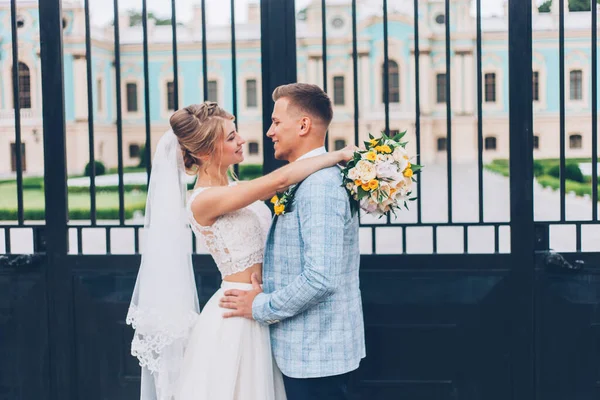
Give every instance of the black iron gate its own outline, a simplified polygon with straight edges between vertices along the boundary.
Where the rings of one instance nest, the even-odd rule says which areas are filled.
[[[355,399],[449,399],[590,400],[600,398],[600,286],[598,253],[581,251],[582,227],[598,223],[596,207],[591,221],[573,221],[565,219],[565,180],[561,184],[562,211],[560,221],[538,222],[534,221],[533,174],[532,45],[532,2],[509,0],[510,200],[510,222],[485,222],[481,211],[477,222],[455,222],[452,217],[452,131],[450,43],[451,1],[445,0],[447,125],[448,219],[440,224],[422,221],[420,204],[415,224],[362,221],[361,228],[371,242],[372,253],[361,256],[361,278],[367,335],[367,357],[353,377],[352,394]],[[123,187],[121,94],[116,90],[120,210],[117,223],[107,224],[96,221],[94,178],[91,185],[91,223],[85,226],[68,221],[62,15],[61,0],[40,0],[39,9],[42,79],[46,219],[43,225],[29,224],[23,216],[23,173],[17,169],[18,204],[17,223],[0,225],[4,238],[6,255],[0,256],[0,399],[138,399],[139,367],[128,351],[133,332],[124,322],[139,263],[139,255],[111,255],[111,234],[124,229],[132,234],[138,254],[141,226],[126,222]],[[295,13],[294,0],[261,0],[263,127],[270,126],[271,103],[270,94],[275,86],[297,80]],[[194,256],[200,301],[205,302],[220,284],[215,266],[207,255]],[[596,13],[592,13],[592,57],[593,187],[597,185]],[[577,251],[560,255],[550,251],[550,230],[553,225],[574,225]],[[419,98],[419,0],[414,0],[416,87],[415,135],[419,150],[421,116]],[[406,254],[408,236],[414,228],[427,229],[433,240],[432,254]],[[390,130],[389,65],[387,47],[387,0],[383,0],[385,130]],[[149,118],[147,9],[143,0],[145,96],[147,155],[151,154]],[[464,249],[457,254],[441,254],[436,246],[438,236],[447,228],[457,229]],[[470,254],[468,246],[470,235],[477,235],[476,227],[492,231],[494,250],[487,254]],[[388,227],[400,232],[402,255],[379,255],[377,242]],[[87,229],[97,229],[106,240],[106,255],[84,255],[81,247]],[[22,228],[32,230],[34,255],[19,255],[11,250],[11,237]],[[354,88],[358,88],[358,64],[356,0],[352,0],[353,58]],[[118,0],[115,0],[115,57],[117,88],[120,84]],[[481,78],[481,0],[476,0],[478,28],[477,42],[478,66],[477,76]],[[482,161],[483,136],[478,125],[479,205],[482,210]],[[16,2],[12,0],[13,64],[18,60]],[[14,84],[16,142],[20,145],[19,83]],[[268,171],[276,167],[270,142],[264,141],[264,167]],[[359,91],[354,89],[354,115],[355,139],[359,141]],[[564,150],[564,76],[561,72],[561,145]],[[500,231],[510,230],[510,252],[500,252]],[[85,4],[87,55],[91,54],[88,0]],[[92,97],[88,99],[90,144],[94,138]],[[177,39],[173,12],[173,63],[177,72]],[[478,78],[478,122],[482,116],[482,86]],[[325,40],[326,2],[322,0],[323,35]],[[560,0],[561,33],[564,28],[564,0]],[[204,66],[204,98],[208,98],[206,62]],[[91,64],[87,62],[88,89],[91,93]],[[565,152],[560,161],[561,176],[565,177]],[[593,189],[593,204],[597,204],[597,189]],[[564,40],[562,33],[558,42],[564,51]],[[237,61],[233,45],[233,71]],[[21,165],[20,152],[16,152],[17,165]],[[235,45],[235,28],[232,22],[232,38]],[[92,144],[89,159],[95,160]],[[206,49],[206,33],[201,44]]]

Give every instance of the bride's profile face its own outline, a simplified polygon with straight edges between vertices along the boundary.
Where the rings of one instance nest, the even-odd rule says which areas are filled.
[[[246,142],[237,132],[234,121],[226,119],[223,123],[224,132],[222,145],[221,146],[222,151],[217,151],[218,155],[220,152],[221,159],[219,165],[226,166],[237,164],[241,163],[244,159],[243,146]]]

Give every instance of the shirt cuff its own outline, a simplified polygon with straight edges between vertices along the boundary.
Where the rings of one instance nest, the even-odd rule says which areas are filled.
[[[280,322],[279,320],[266,318],[269,313],[269,309],[270,295],[263,293],[259,293],[255,298],[253,302],[252,309],[253,319],[260,323],[271,325]]]

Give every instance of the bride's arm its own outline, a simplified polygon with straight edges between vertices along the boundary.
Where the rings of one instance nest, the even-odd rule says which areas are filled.
[[[332,166],[351,159],[354,152],[353,148],[349,147],[341,150],[327,153],[319,156],[294,162],[280,168],[266,175],[239,185],[213,187],[204,191],[195,198],[191,206],[194,216],[200,225],[211,225],[215,219],[222,215],[245,207],[259,200],[268,198],[294,184],[300,182],[318,170]]]

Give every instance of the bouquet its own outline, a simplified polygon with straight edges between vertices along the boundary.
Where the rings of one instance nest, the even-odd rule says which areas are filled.
[[[353,159],[349,161],[342,171],[343,177],[343,184],[351,197],[352,208],[355,213],[360,208],[368,214],[377,215],[381,217],[390,213],[396,215],[395,211],[403,206],[408,210],[408,201],[413,201],[417,199],[412,194],[413,183],[416,182],[415,175],[422,167],[411,162],[411,158],[405,148],[408,142],[401,141],[406,131],[389,138],[384,132],[379,139],[369,135],[370,140],[365,143],[365,149],[360,149],[355,152]]]

